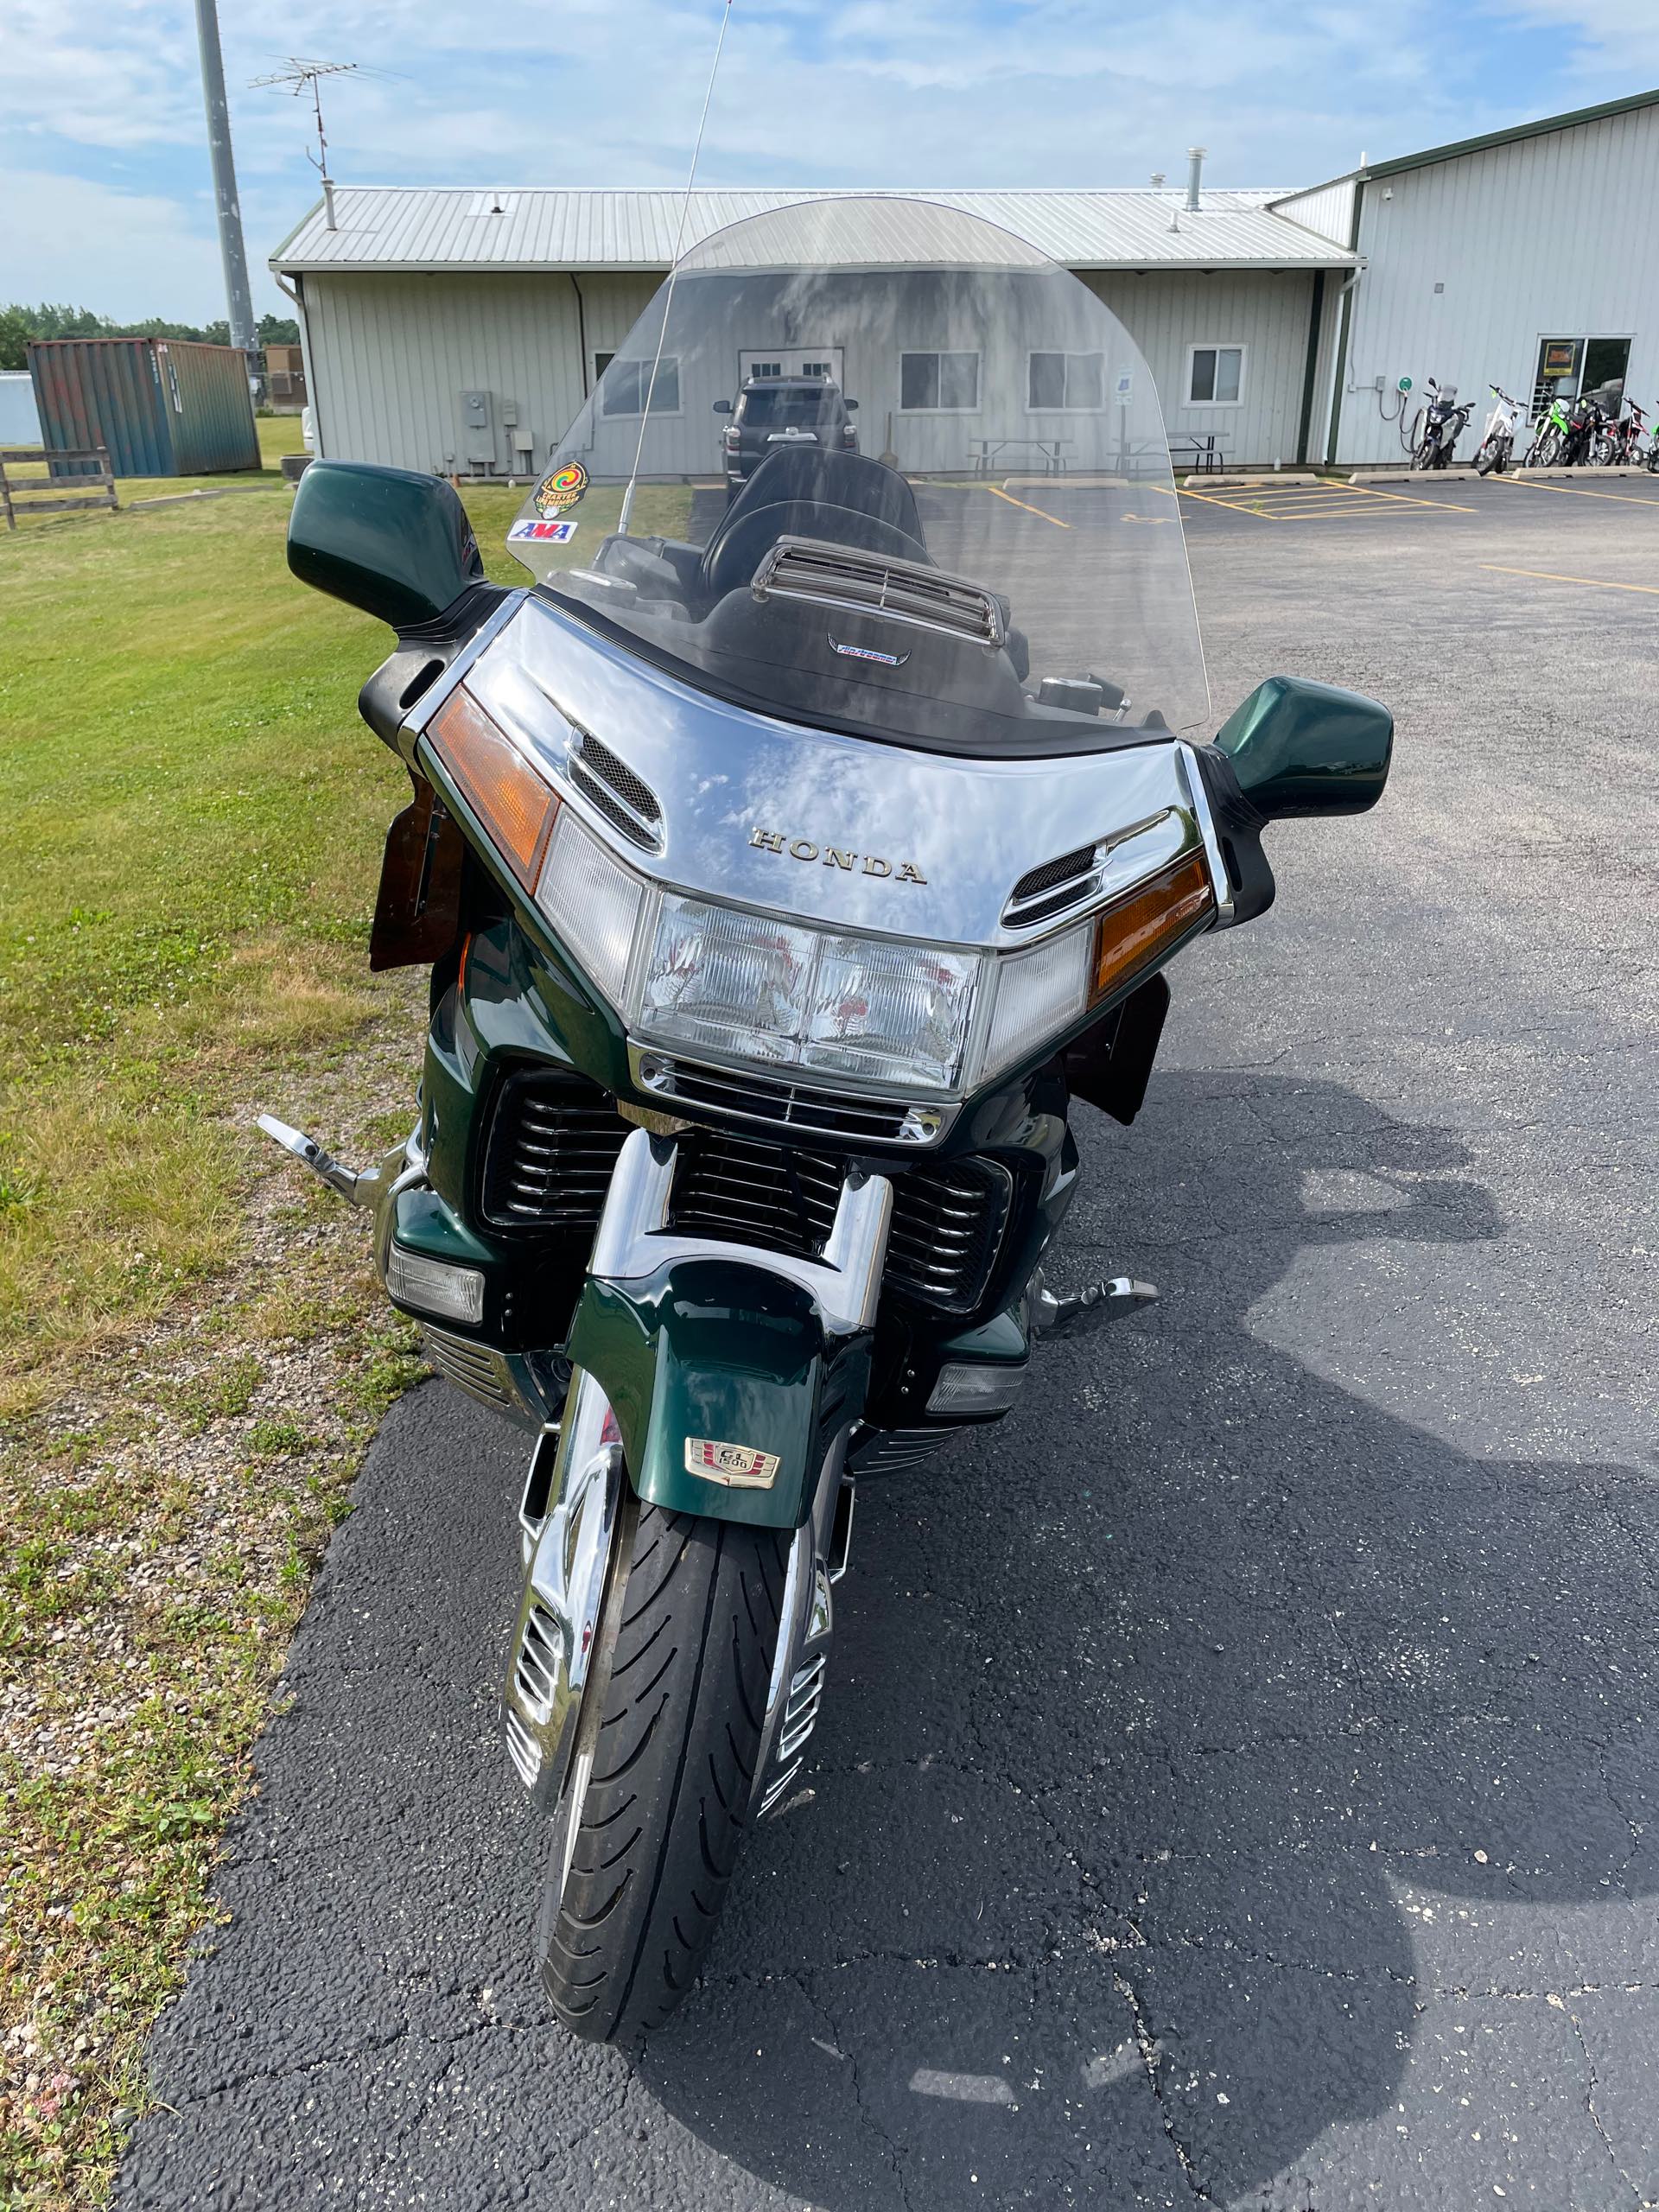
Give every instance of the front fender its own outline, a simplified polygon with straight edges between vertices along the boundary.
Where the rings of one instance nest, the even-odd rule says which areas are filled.
[[[568,1339],[569,1358],[599,1382],[615,1412],[631,1481],[641,1500],[670,1510],[761,1526],[795,1529],[810,1511],[816,1477],[834,1433],[861,1414],[868,1386],[869,1339],[829,1340],[817,1304],[805,1288],[758,1263],[679,1256],[627,1287],[590,1279],[583,1289]],[[779,1464],[765,1487],[733,1486],[691,1468],[686,1446],[693,1439],[770,1454]]]

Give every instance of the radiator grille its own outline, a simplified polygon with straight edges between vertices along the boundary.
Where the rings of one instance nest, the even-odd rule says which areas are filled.
[[[696,1130],[683,1136],[678,1149],[671,1205],[673,1225],[682,1230],[810,1257],[820,1256],[831,1226],[843,1182],[841,1164],[824,1157],[732,1134]]]
[[[1002,645],[1006,633],[1001,603],[985,587],[918,563],[888,558],[842,544],[785,536],[779,539],[758,569],[751,588],[757,601],[779,596],[835,608],[861,612],[912,626],[941,632],[995,649]]]
[[[830,1231],[843,1180],[843,1165],[833,1158],[719,1132],[696,1131],[681,1139],[671,1205],[672,1224],[682,1231],[819,1258]],[[971,1311],[982,1299],[999,1248],[1010,1185],[1007,1172],[993,1161],[931,1164],[896,1178],[886,1277],[890,1288],[949,1311]]]
[[[590,1084],[537,1071],[513,1075],[504,1084],[494,1109],[486,1150],[481,1204],[485,1218],[497,1227],[542,1227],[590,1234],[596,1227],[620,1147],[630,1132],[608,1098]]]

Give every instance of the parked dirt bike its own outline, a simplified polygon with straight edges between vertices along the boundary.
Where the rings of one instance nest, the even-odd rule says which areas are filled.
[[[1599,440],[1605,435],[1610,418],[1596,395],[1584,392],[1567,410],[1567,431],[1560,458],[1564,466],[1571,467],[1590,465],[1595,457]]]
[[[1523,467],[1559,467],[1564,459],[1570,433],[1568,404],[1558,397],[1552,400],[1547,413],[1535,426],[1533,438]]]
[[[1489,386],[1496,403],[1488,417],[1473,462],[1478,473],[1484,476],[1507,470],[1512,456],[1516,430],[1522,412],[1520,404],[1494,385]]]
[[[1593,461],[1601,466],[1624,466],[1638,464],[1643,457],[1643,447],[1647,430],[1644,410],[1632,402],[1625,401],[1624,414],[1608,419],[1596,439],[1592,452]]]
[[[1427,378],[1426,388],[1429,395],[1427,405],[1420,411],[1412,448],[1411,467],[1414,469],[1444,468],[1452,465],[1456,443],[1472,414],[1472,404],[1458,402],[1456,385],[1440,386],[1433,378]]]
[[[791,1798],[822,1700],[855,1491],[1014,1408],[1041,1339],[1128,1314],[1156,1294],[1126,1274],[1064,1292],[1050,1283],[1051,1249],[1077,1186],[1077,1101],[1128,1125],[1142,1103],[1170,997],[1164,967],[1199,938],[1259,917],[1274,896],[1261,833],[1281,817],[1360,812],[1383,791],[1392,717],[1359,695],[1274,676],[1214,729],[1167,450],[1151,377],[1123,326],[1087,287],[1018,240],[958,212],[884,200],[802,206],[735,226],[684,260],[621,346],[508,536],[532,583],[491,584],[457,494],[439,479],[323,459],[300,482],[288,543],[295,574],[393,626],[398,641],[359,703],[414,784],[387,840],[370,965],[431,964],[431,1007],[417,1124],[407,1144],[358,1173],[278,1122],[264,1125],[336,1190],[373,1212],[373,1252],[392,1303],[422,1324],[432,1365],[530,1435],[520,1522],[525,1573],[503,1696],[505,1750],[549,1827],[537,1956],[553,2010],[582,2037],[626,2042],[664,2018],[692,1985],[750,1824]],[[978,353],[976,433],[1026,437],[1032,350],[1103,359],[1127,396],[1116,409],[1066,418],[1077,454],[1066,481],[969,482],[962,427],[935,415],[906,428],[907,473],[854,452],[786,446],[761,461],[734,500],[686,484],[707,466],[700,423],[732,380],[734,340],[835,345],[872,407],[898,407],[903,353],[944,337]],[[611,411],[613,378],[647,411]],[[1159,505],[1164,528],[1124,527]]]

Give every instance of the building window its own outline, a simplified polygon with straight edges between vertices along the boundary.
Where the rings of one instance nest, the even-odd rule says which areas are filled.
[[[593,355],[593,377],[594,384],[598,383],[615,357],[613,350],[595,351]]]
[[[595,355],[595,359],[606,359],[605,380],[601,387],[602,411],[606,416],[638,416],[645,412],[645,401],[649,394],[652,415],[677,415],[681,411],[678,358],[664,355],[656,365],[654,389],[652,384],[653,363],[650,359],[626,359]]]
[[[1098,411],[1104,404],[1104,355],[1099,353],[1033,352],[1028,358],[1028,410],[1034,412],[1070,411]]]
[[[1189,347],[1185,404],[1192,405],[1235,405],[1242,402],[1244,380],[1246,348],[1241,345],[1196,345]]]
[[[901,354],[900,409],[907,412],[976,412],[979,408],[980,354],[976,352],[906,352]]]

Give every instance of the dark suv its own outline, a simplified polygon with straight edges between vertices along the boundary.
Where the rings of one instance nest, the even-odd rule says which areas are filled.
[[[752,377],[744,382],[735,403],[728,399],[714,402],[714,411],[734,417],[721,433],[721,454],[728,498],[734,496],[767,454],[786,445],[813,444],[832,450],[857,451],[857,435],[850,417],[858,403],[844,398],[838,386],[824,378],[786,377]]]

